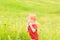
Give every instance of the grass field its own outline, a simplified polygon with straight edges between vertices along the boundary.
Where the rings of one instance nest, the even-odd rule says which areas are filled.
[[[26,27],[28,19],[28,17],[29,13],[33,13],[36,14],[38,23],[39,23],[38,28],[39,40],[60,40],[60,0],[0,0],[0,40],[30,40],[30,36],[29,35],[26,31]]]

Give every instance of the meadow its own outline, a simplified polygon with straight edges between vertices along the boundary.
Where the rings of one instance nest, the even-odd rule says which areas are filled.
[[[26,32],[26,28],[28,20],[28,15],[31,13],[36,14],[38,24],[38,28],[39,40],[60,40],[60,0],[0,0],[0,40],[30,40],[30,37],[28,33]]]

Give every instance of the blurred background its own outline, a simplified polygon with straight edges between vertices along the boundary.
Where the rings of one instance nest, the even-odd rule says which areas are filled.
[[[39,40],[60,40],[60,0],[0,0],[0,40],[30,40],[30,36],[29,35],[26,31],[26,29],[28,18],[29,13],[32,13],[36,15],[37,17],[37,21],[39,24],[38,23],[38,28]]]

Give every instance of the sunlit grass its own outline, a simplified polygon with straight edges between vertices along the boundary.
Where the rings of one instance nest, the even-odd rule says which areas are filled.
[[[9,0],[3,1],[5,0],[0,0],[0,40],[30,40],[30,36],[29,35],[26,31],[26,29],[28,18],[29,13],[31,12],[35,14],[36,14],[38,23],[38,28],[39,40],[60,40],[60,4],[56,3],[59,2],[60,2],[59,0],[51,0],[53,1],[50,0],[49,1],[48,3],[47,0],[46,1],[44,0],[39,1],[41,0],[27,0],[29,1],[25,0]],[[50,2],[54,1],[54,3],[52,3]]]

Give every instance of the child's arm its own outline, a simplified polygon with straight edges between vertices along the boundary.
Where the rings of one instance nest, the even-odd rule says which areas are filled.
[[[28,26],[27,24],[26,30],[28,33]]]
[[[32,23],[30,23],[30,26],[33,32],[37,31],[36,30],[36,29],[32,27]]]

